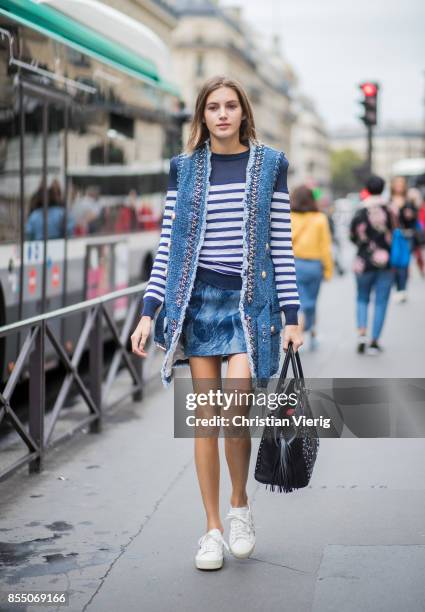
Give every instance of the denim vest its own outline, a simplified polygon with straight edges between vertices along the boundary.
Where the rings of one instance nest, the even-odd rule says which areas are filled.
[[[270,238],[271,200],[282,153],[268,146],[251,142],[246,174],[246,184],[243,202],[244,211],[242,228],[243,240],[242,286],[240,294],[239,310],[247,348],[247,353],[253,384],[259,387],[266,387],[268,379],[276,373],[279,366],[282,347],[280,336],[282,322],[270,249]],[[174,368],[189,365],[189,358],[185,356],[183,346],[180,338],[186,310],[195,280],[199,255],[205,235],[210,172],[211,168],[211,153],[208,140],[190,155],[182,154],[178,156],[177,175],[178,187],[171,232],[164,300],[156,319],[154,330],[154,343],[165,351],[161,372],[162,383],[166,388],[171,384]]]

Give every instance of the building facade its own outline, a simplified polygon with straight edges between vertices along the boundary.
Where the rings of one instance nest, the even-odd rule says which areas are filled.
[[[293,111],[296,118],[292,132],[292,151],[291,164],[292,168],[291,181],[291,187],[304,183],[313,184],[325,189],[330,187],[330,145],[328,135],[323,121],[317,112],[311,99],[299,93],[295,98],[293,104]]]
[[[179,12],[178,24],[173,33],[173,56],[182,94],[189,111],[193,111],[195,100],[201,86],[207,78],[220,73],[239,80],[246,89],[254,109],[258,138],[267,144],[283,150],[290,156],[291,127],[294,119],[290,110],[291,102],[289,86],[283,70],[283,61],[273,52],[265,53],[256,42],[255,35],[243,21],[237,8],[225,10],[213,2],[192,0],[177,0],[175,4]]]

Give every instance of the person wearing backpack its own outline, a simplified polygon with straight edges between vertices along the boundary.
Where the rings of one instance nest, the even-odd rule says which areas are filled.
[[[372,175],[366,182],[366,189],[369,194],[363,201],[363,207],[355,213],[350,225],[350,239],[357,247],[357,252],[353,266],[356,280],[357,290],[356,310],[358,334],[357,352],[361,354],[366,353],[373,355],[379,354],[383,350],[379,342],[383,327],[394,276],[390,261],[393,230],[392,216],[387,204],[382,196],[385,184],[385,180],[376,175]],[[374,293],[375,300],[371,342],[367,347],[368,309],[372,292]]]

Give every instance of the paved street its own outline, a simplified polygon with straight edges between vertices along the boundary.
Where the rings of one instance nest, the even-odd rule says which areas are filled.
[[[42,475],[29,477],[25,470],[0,485],[0,531],[1,591],[66,590],[70,595],[69,610],[94,612],[188,610],[252,610],[303,612],[423,612],[425,608],[425,517],[425,439],[323,439],[310,488],[289,494],[270,493],[252,477],[258,442],[254,439],[248,493],[252,503],[258,540],[252,559],[241,561],[228,555],[220,572],[200,572],[194,568],[193,558],[205,525],[193,458],[193,440],[173,439],[173,389],[164,390],[156,383],[150,383],[143,403],[124,405],[106,420],[103,433],[96,438],[85,434],[49,455]],[[414,273],[407,304],[392,304],[382,340],[386,353],[380,357],[356,356],[355,345],[353,278],[348,274],[323,287],[320,306],[321,350],[313,355],[303,350],[307,376],[423,376],[425,282]],[[221,510],[224,519],[230,492],[229,478],[223,462]],[[2,604],[1,611],[26,610],[24,606]]]

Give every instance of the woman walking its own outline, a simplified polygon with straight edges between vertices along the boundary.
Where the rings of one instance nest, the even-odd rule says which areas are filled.
[[[166,351],[160,374],[165,388],[171,384],[175,367],[189,364],[195,392],[220,389],[222,360],[228,363],[226,379],[237,379],[239,388],[247,392],[255,383],[260,387],[267,386],[267,380],[278,371],[281,349],[282,311],[286,321],[283,339],[284,350],[291,341],[296,351],[303,342],[297,323],[298,298],[292,249],[287,174],[288,163],[283,153],[257,142],[251,106],[244,90],[236,81],[220,76],[208,80],[201,89],[196,101],[187,151],[171,160],[167,197],[161,237],[150,278],[144,296],[142,317],[132,336],[132,349],[135,354],[146,358],[145,346],[155,315],[154,343]],[[220,464],[217,435],[206,437],[195,437],[195,464],[206,515],[206,532],[199,540],[195,563],[198,569],[220,569],[223,564],[223,547],[239,558],[246,558],[252,553],[255,543],[255,531],[252,512],[246,490],[251,447],[250,436],[225,437],[225,454],[232,484],[229,513],[226,518],[230,521],[229,546],[223,538],[224,530],[219,511]],[[202,414],[214,414],[215,406],[208,406]]]
[[[401,176],[397,176],[392,179],[391,186],[391,192],[390,209],[393,216],[393,222],[395,226],[401,233],[404,240],[401,244],[405,244],[404,249],[406,252],[404,259],[404,265],[398,264],[393,267],[396,290],[395,298],[398,303],[406,302],[407,298],[407,287],[409,270],[410,258],[415,246],[415,231],[417,227],[418,212],[413,202],[409,201],[407,197],[407,193],[408,189],[406,179]]]
[[[291,199],[292,238],[295,261],[297,284],[299,290],[301,306],[300,311],[300,325],[302,330],[310,332],[310,350],[314,350],[318,347],[316,332],[316,308],[318,295],[323,278],[329,280],[333,275],[332,237],[327,216],[319,210],[315,199],[312,190],[305,186],[300,186],[293,191]]]
[[[393,278],[390,260],[393,227],[391,215],[382,194],[385,186],[385,181],[377,175],[373,175],[366,181],[366,188],[369,195],[363,202],[363,207],[355,213],[350,225],[350,239],[357,247],[357,254],[354,261],[353,270],[356,278],[357,292],[357,300],[356,304],[358,337],[357,352],[362,355],[367,349],[367,354],[376,355],[383,351],[379,341],[385,319]],[[367,346],[368,312],[372,291],[375,295],[375,303],[371,343]]]

